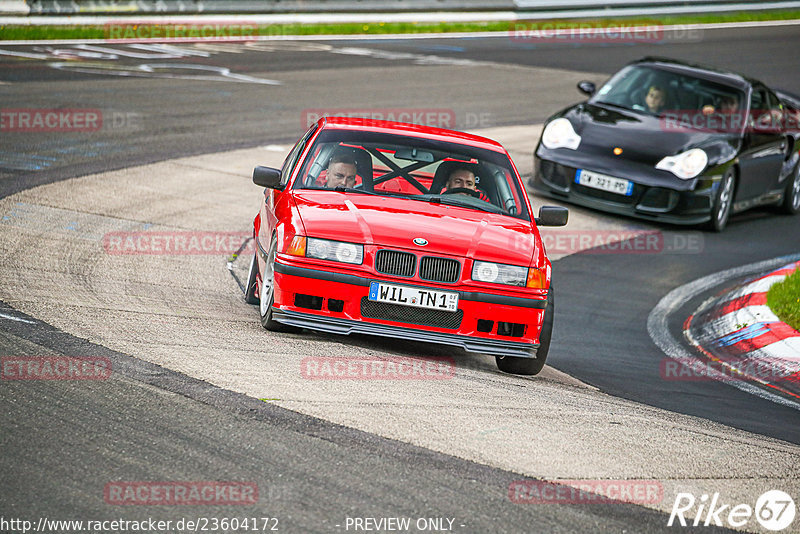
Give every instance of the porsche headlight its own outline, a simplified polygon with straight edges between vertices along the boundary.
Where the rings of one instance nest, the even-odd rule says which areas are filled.
[[[327,260],[353,264],[361,264],[363,261],[363,245],[322,239],[312,238],[307,238],[306,255],[308,257]]]
[[[674,156],[669,156],[664,158],[656,164],[656,168],[671,172],[680,178],[685,179],[690,179],[695,177],[701,173],[706,167],[708,162],[708,157],[705,151],[699,148],[695,148]]]
[[[554,120],[547,124],[542,135],[542,143],[547,149],[564,148],[576,150],[581,142],[581,138],[575,131],[571,123],[568,119],[562,117]]]
[[[476,281],[524,287],[526,284],[528,276],[528,269],[525,267],[479,261],[475,261],[473,265],[472,274],[471,278]]]

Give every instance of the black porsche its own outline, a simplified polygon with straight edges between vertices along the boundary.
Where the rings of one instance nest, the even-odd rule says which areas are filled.
[[[645,58],[625,66],[598,89],[590,82],[579,82],[578,87],[590,100],[563,110],[547,120],[534,155],[534,176],[529,183],[537,193],[608,212],[676,224],[704,224],[717,231],[724,229],[731,214],[762,205],[775,205],[788,214],[800,213],[800,98],[768,88],[765,84],[738,74],[661,58]]]

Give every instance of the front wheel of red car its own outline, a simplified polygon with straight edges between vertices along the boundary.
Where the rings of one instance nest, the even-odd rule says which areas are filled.
[[[277,248],[277,239],[273,238],[267,256],[265,264],[265,269],[261,276],[261,285],[259,293],[259,307],[262,327],[270,331],[286,331],[287,327],[277,322],[272,319],[274,299],[274,267]]]
[[[497,356],[496,361],[498,367],[501,371],[512,374],[525,375],[536,375],[541,371],[545,364],[548,355],[553,327],[554,317],[554,295],[552,285],[548,293],[548,295],[543,325],[540,337],[540,344],[536,354],[536,358],[505,357]]]

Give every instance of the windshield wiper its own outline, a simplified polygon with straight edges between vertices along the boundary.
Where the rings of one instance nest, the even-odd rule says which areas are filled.
[[[441,199],[443,204],[455,206],[473,208],[478,210],[496,214],[505,214],[505,212],[500,208],[494,205],[481,200],[482,204],[475,204],[467,202],[460,202],[455,199]]]
[[[332,189],[320,188],[322,190],[327,190],[339,192],[347,192],[358,193],[377,196],[389,196],[428,202],[434,204],[443,204],[452,206],[472,208],[482,211],[498,214],[507,214],[500,208],[487,202],[481,201],[482,205],[472,203],[468,201],[459,201],[458,199],[445,197],[438,195],[428,196],[430,195],[409,195],[401,193],[386,191],[376,192],[342,186],[338,186]]]
[[[490,203],[481,200],[482,204],[460,201],[456,198],[451,198],[456,196],[454,195],[443,196],[439,195],[432,196],[424,195],[413,195],[407,198],[418,200],[426,201],[433,204],[443,204],[451,206],[473,208],[478,210],[496,214],[507,214],[502,209]]]
[[[591,103],[596,104],[600,104],[612,107],[629,111],[633,111],[633,108],[607,101],[599,100],[597,100]]]
[[[341,192],[346,192],[359,193],[363,194],[372,195],[383,196],[382,193],[378,193],[373,191],[369,191],[364,189],[347,187],[343,186],[338,186],[330,190]]]

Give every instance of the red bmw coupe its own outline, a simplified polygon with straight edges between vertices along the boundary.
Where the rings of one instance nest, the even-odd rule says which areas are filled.
[[[458,346],[468,351],[494,355],[502,372],[537,375],[546,362],[553,325],[554,301],[550,265],[536,225],[563,226],[568,220],[566,208],[542,206],[537,219],[531,215],[531,205],[516,169],[504,147],[492,140],[456,131],[383,121],[326,117],[315,123],[293,148],[280,169],[256,167],[252,181],[266,188],[263,205],[254,221],[254,238],[257,245],[246,286],[246,300],[259,305],[262,325],[273,332],[296,327],[339,334],[367,334]]]

